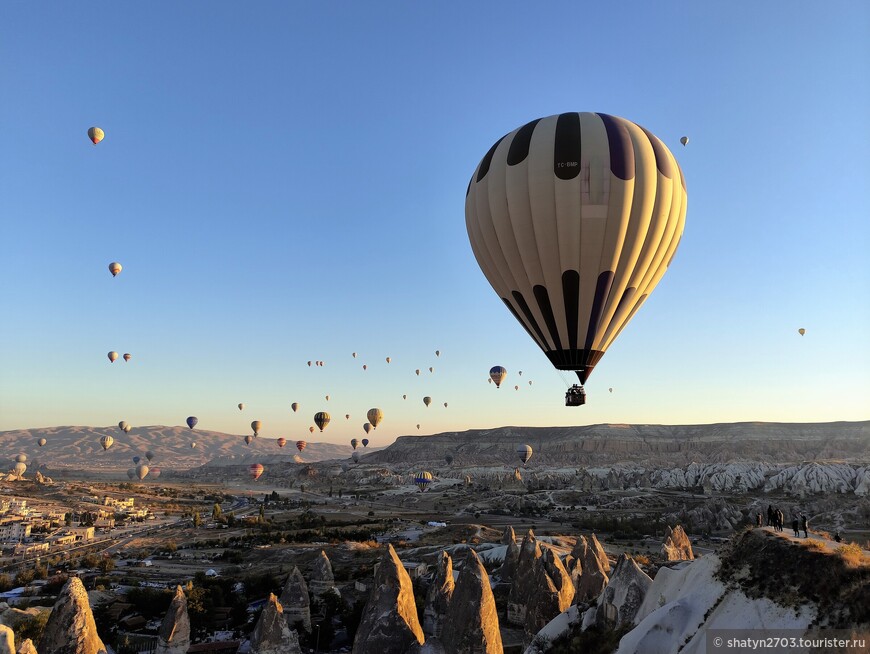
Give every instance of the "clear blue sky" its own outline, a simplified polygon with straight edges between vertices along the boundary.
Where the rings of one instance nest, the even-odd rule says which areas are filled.
[[[252,419],[263,420],[265,436],[305,437],[314,411],[329,410],[334,420],[323,437],[338,442],[362,434],[365,410],[379,405],[387,416],[372,440],[381,445],[401,434],[504,425],[567,425],[612,422],[822,421],[870,418],[870,282],[868,209],[870,170],[870,5],[863,2],[546,2],[254,2],[40,3],[8,0],[0,5],[0,253],[0,429],[57,425],[182,424],[187,415],[198,415],[201,428],[245,434]],[[595,369],[584,408],[563,407],[564,382],[490,289],[474,260],[464,228],[464,195],[470,174],[495,139],[533,118],[566,111],[599,111],[624,116],[655,132],[676,153],[687,179],[689,206],[684,239],[666,278]],[[500,391],[484,381],[495,363],[512,373]],[[105,129],[105,141],[94,148],[85,136],[92,124]],[[108,364],[107,351],[132,352],[133,361]],[[115,280],[106,268],[114,259],[125,267]],[[326,368],[307,368],[308,359],[324,359]]]

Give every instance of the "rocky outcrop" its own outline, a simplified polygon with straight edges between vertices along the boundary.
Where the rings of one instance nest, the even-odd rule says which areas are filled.
[[[448,611],[455,586],[454,581],[452,560],[448,553],[443,551],[438,560],[436,572],[432,583],[427,593],[424,612],[423,632],[428,636],[441,637],[442,627]]]
[[[496,605],[486,570],[475,552],[469,549],[457,581],[445,623],[450,626],[444,630],[441,640],[446,651],[452,654],[502,654],[503,650]]]
[[[519,626],[524,625],[528,600],[534,588],[536,562],[542,556],[541,548],[530,528],[525,536],[519,549],[516,571],[512,579],[507,608],[507,619],[509,623]]]
[[[677,525],[673,530],[669,527],[667,527],[664,540],[661,548],[661,552],[666,561],[689,560],[694,560],[694,556],[690,540],[683,529],[681,525]]]
[[[301,625],[301,628],[310,633],[312,629],[311,623],[310,602],[308,588],[304,577],[298,568],[294,566],[286,581],[279,600],[283,608],[284,615],[288,624],[292,626]]]
[[[573,551],[574,555],[579,557],[582,572],[577,583],[575,597],[575,602],[581,603],[595,600],[605,588],[609,580],[607,568],[603,566],[600,558],[589,544],[585,537],[581,535]]]
[[[507,545],[504,560],[498,570],[498,575],[501,581],[507,583],[511,582],[515,575],[519,558],[520,548],[515,540]]]
[[[584,614],[583,623],[584,628],[594,625],[605,626],[620,626],[633,623],[636,616],[652,583],[652,579],[642,571],[634,560],[628,554],[622,554],[604,591],[599,597],[596,606],[590,609]]]
[[[27,638],[20,645],[17,651],[17,654],[38,654],[36,648],[31,639]]]
[[[501,545],[509,545],[511,542],[516,543],[516,539],[515,532],[512,526],[508,525],[505,529],[501,541]]]
[[[181,586],[177,586],[175,593],[158,633],[158,642],[156,654],[186,654],[190,644],[190,625],[187,608],[187,600]]]
[[[0,624],[0,654],[15,654],[14,641],[14,632],[8,626]]]
[[[80,579],[73,577],[66,582],[61,591],[49,617],[39,643],[38,649],[41,654],[106,654],[106,649],[97,632],[86,591]]]
[[[357,631],[352,650],[352,654],[406,654],[413,645],[421,645],[426,641],[418,619],[411,580],[391,544],[378,567],[370,596],[363,612],[363,616]]]
[[[610,563],[606,553],[605,552],[603,547],[598,540],[596,535],[593,533],[589,542],[588,546],[592,551],[600,563],[602,568],[606,571],[610,571]]]
[[[301,650],[296,632],[287,625],[281,604],[274,594],[270,594],[252,634],[250,640],[250,654],[301,654]]]
[[[533,585],[527,604],[524,626],[527,636],[531,637],[571,605],[575,592],[573,583],[560,558],[549,549],[545,549],[540,558],[536,561]]]
[[[309,589],[314,596],[319,599],[327,592],[337,592],[333,573],[331,563],[325,552],[322,549],[319,556],[315,559],[311,573],[309,576]]]

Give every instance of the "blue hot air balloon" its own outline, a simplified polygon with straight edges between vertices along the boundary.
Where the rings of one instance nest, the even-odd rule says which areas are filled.
[[[198,418],[193,416],[191,416],[187,418],[186,423],[188,427],[192,430],[196,426],[198,422]]]
[[[134,456],[132,459],[132,460],[134,464],[138,464],[140,462],[141,458],[138,456]]]
[[[369,444],[369,439],[365,438],[363,438],[362,441],[361,441],[364,448]]]

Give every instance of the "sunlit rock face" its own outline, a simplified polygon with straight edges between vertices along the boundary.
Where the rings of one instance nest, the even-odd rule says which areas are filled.
[[[106,654],[106,649],[97,632],[93,616],[85,589],[80,579],[71,577],[61,591],[49,617],[37,650],[43,654]]]
[[[157,654],[186,654],[190,644],[190,625],[187,607],[187,600],[181,586],[177,586],[173,599],[165,616],[158,634]]]
[[[511,624],[523,626],[525,622],[527,604],[534,587],[536,562],[542,555],[541,548],[530,528],[525,536],[520,547],[515,573],[512,579],[507,608],[507,621]]]
[[[599,596],[606,586],[609,580],[607,569],[602,563],[602,558],[589,543],[585,536],[581,536],[572,553],[580,559],[582,571],[576,587],[575,602],[579,603],[593,601]]]
[[[673,530],[669,527],[667,527],[661,549],[661,553],[664,558],[669,561],[684,560],[694,560],[694,556],[690,540],[681,526],[677,525]]]
[[[458,578],[450,604],[441,639],[445,651],[457,654],[502,654],[503,650],[497,610],[488,575],[476,553],[469,549]]]
[[[288,577],[281,594],[279,601],[282,606],[286,621],[291,626],[301,624],[303,629],[307,632],[311,632],[310,602],[308,588],[304,576],[295,565]]]
[[[375,577],[373,587],[356,634],[352,654],[406,654],[415,645],[421,645],[426,641],[418,619],[412,584],[409,576],[392,546],[388,545],[387,550],[378,567]]]
[[[557,615],[564,611],[571,605],[575,592],[573,583],[561,560],[550,549],[546,549],[536,562],[533,588],[527,603],[524,627],[526,634],[529,639],[541,629]]]
[[[36,648],[31,639],[27,638],[20,645],[17,651],[17,654],[38,654]],[[0,654],[4,651],[0,647]]]
[[[440,637],[454,591],[455,587],[454,580],[452,558],[443,550],[438,560],[436,572],[432,584],[427,593],[424,612],[423,630],[426,636]]]
[[[329,592],[337,592],[331,563],[325,552],[321,550],[320,554],[314,562],[312,570],[309,576],[309,582],[308,587],[311,592],[316,598],[320,598],[325,594]]]
[[[301,654],[301,650],[296,632],[288,626],[284,616],[283,608],[274,594],[270,594],[250,639],[250,654]]]
[[[14,631],[7,626],[0,624],[0,654],[15,654],[14,641]]]

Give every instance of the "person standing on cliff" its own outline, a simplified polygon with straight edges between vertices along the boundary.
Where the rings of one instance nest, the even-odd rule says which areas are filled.
[[[800,513],[800,527],[802,531],[803,529],[804,534],[804,538],[808,538],[807,526],[808,528],[808,522],[807,518],[804,513]]]
[[[794,537],[799,537],[799,520],[797,516],[795,516],[792,521],[792,527],[794,534],[793,532]]]
[[[769,505],[767,511],[767,525],[776,527],[775,526],[774,521],[775,523],[773,509],[771,505]]]
[[[760,528],[761,527],[763,526],[763,517],[761,512],[757,512],[756,515],[756,526]]]

